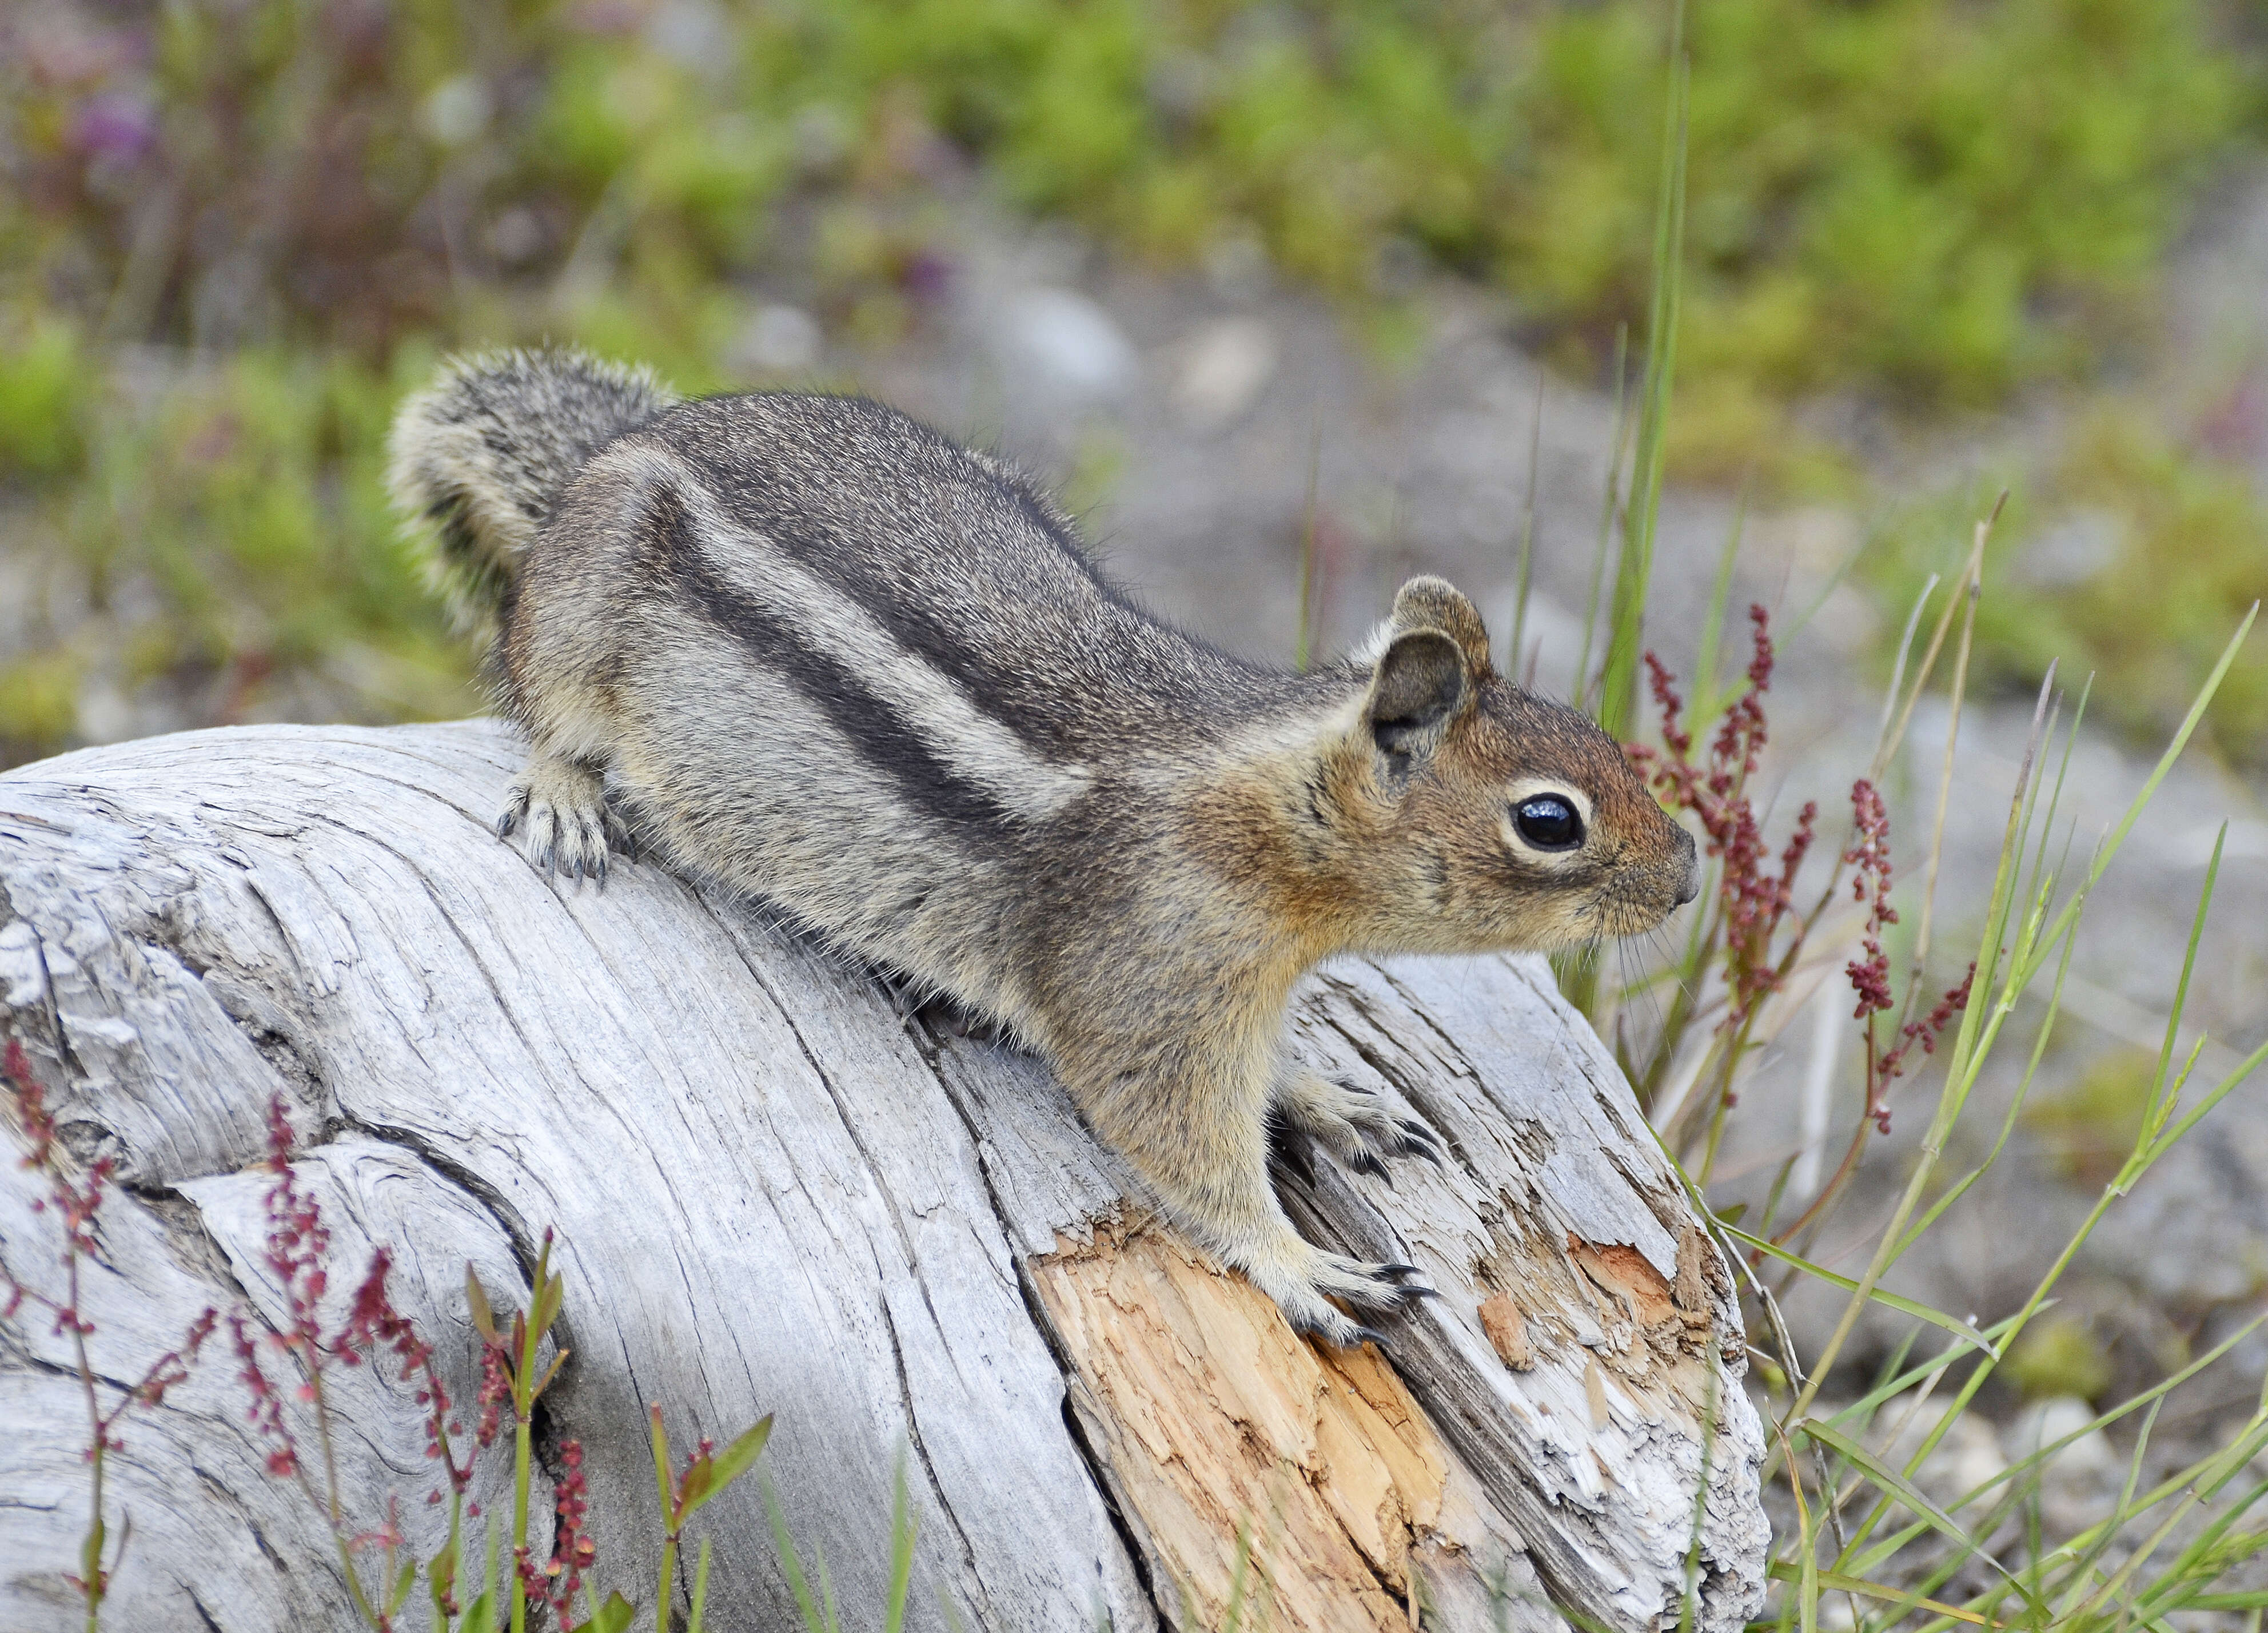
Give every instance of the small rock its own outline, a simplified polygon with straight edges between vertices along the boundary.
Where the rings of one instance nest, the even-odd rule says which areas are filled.
[[[2098,506],[2073,510],[2014,551],[2011,564],[2016,575],[2025,582],[2046,589],[2069,588],[2084,583],[2116,562],[2124,544],[2128,528],[2121,516]]]
[[[2042,1401],[2027,1409],[2005,1432],[2003,1442],[2009,1461],[2019,1461],[2083,1429],[2076,1440],[2049,1455],[2024,1478],[2037,1477],[2043,1528],[2059,1537],[2072,1535],[2106,1517],[2113,1510],[2127,1465],[2100,1429],[2086,1429],[2097,1414],[2084,1400],[2066,1396]]]
[[[79,736],[90,744],[99,745],[121,741],[138,734],[136,712],[132,703],[117,685],[107,678],[98,677],[89,680],[82,688],[77,702],[77,725]]]
[[[479,136],[487,127],[492,110],[492,99],[486,84],[475,75],[461,74],[444,80],[427,95],[419,108],[418,120],[425,133],[439,145],[449,148],[460,147]]]
[[[2010,1426],[2003,1439],[2010,1460],[2029,1457],[2043,1445],[2050,1445],[2092,1423],[2097,1414],[2084,1400],[2066,1396],[2042,1401],[2027,1409]],[[2125,1465],[2101,1429],[2088,1429],[2078,1439],[2053,1454],[2052,1467],[2062,1471],[2066,1478],[2122,1479]]]
[[[1275,372],[1279,354],[1273,330],[1257,319],[1239,317],[1221,320],[1202,327],[1183,344],[1174,393],[1175,402],[1190,423],[1200,428],[1219,427],[1241,416],[1251,408]]]
[[[659,54],[682,67],[712,74],[728,67],[735,59],[736,40],[731,18],[713,0],[665,0],[648,15],[644,29],[645,42]]]
[[[1118,395],[1130,386],[1139,368],[1136,354],[1118,326],[1101,306],[1082,294],[1063,288],[1039,288],[1022,291],[1002,303],[995,332],[1004,362],[1041,388],[1071,398],[1100,399]]]
[[[1822,1633],[1845,1633],[1859,1624],[1849,1593],[1831,1592],[1821,1592],[1817,1603],[1817,1626]]]
[[[1914,1473],[1913,1482],[1926,1497],[1941,1506],[1956,1502],[2006,1470],[2007,1465],[1991,1423],[1966,1411],[1957,1416]],[[1936,1427],[1947,1406],[1943,1401],[1926,1401],[1907,1422],[1911,1399],[1903,1395],[1882,1405],[1868,1438],[1891,1467],[1901,1469]],[[1886,1445],[1881,1438],[1892,1436]]]
[[[784,372],[809,368],[818,361],[823,343],[820,326],[809,314],[793,305],[773,304],[762,306],[750,318],[735,349],[738,358],[750,367],[764,371]]]

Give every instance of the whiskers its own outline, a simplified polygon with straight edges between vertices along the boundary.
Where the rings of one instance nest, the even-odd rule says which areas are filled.
[[[1616,1017],[1616,1049],[1642,1095],[1647,1087],[1642,1079],[1650,1072],[1669,1021],[1662,996],[1665,985],[1675,990],[1681,987],[1675,949],[1658,925],[1638,936],[1622,939],[1616,945],[1616,961],[1621,982],[1622,1000]]]

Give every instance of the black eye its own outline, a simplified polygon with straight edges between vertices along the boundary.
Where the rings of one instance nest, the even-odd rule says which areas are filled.
[[[1580,817],[1569,801],[1557,795],[1543,794],[1526,798],[1515,809],[1515,822],[1521,837],[1538,850],[1551,851],[1571,850],[1582,843],[1586,834]]]

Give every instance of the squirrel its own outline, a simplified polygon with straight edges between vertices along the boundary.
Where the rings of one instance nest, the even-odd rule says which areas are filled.
[[[874,402],[850,396],[762,393],[681,401],[650,373],[556,349],[458,359],[400,408],[390,442],[390,491],[423,540],[430,577],[489,644],[497,702],[533,746],[497,828],[546,872],[604,882],[608,850],[629,842],[765,904],[823,942],[953,1002],[1046,1058],[1096,1134],[1129,1161],[1180,1230],[1271,1297],[1295,1328],[1339,1346],[1379,1337],[1344,1311],[1395,1311],[1431,1292],[1410,1265],[1369,1263],[1316,1248],[1294,1230],[1270,1183],[1270,1130],[1296,1129],[1359,1171],[1384,1174],[1384,1157],[1442,1157],[1433,1130],[1285,1058],[1282,1033],[1294,984],[1331,954],[1555,950],[1649,931],[1697,891],[1695,845],[1590,719],[1499,677],[1475,604],[1440,577],[1412,577],[1358,651],[1313,673],[1288,673],[1231,657],[1153,618],[1101,577],[1069,519],[1027,475]]]

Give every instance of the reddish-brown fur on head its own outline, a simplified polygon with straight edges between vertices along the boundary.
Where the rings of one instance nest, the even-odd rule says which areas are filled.
[[[1344,820],[1342,843],[1330,846],[1329,872],[1359,927],[1350,945],[1387,950],[1451,952],[1559,948],[1649,931],[1695,892],[1694,842],[1660,806],[1615,741],[1581,714],[1515,687],[1493,673],[1484,624],[1471,602],[1442,580],[1420,577],[1403,588],[1390,620],[1370,644],[1370,684],[1359,717],[1327,757],[1326,784]],[[1572,809],[1574,842],[1539,846],[1529,835],[1556,813],[1541,800]]]

